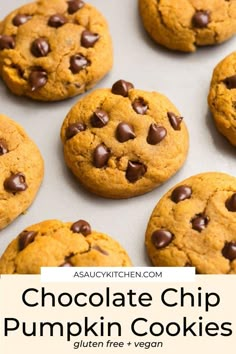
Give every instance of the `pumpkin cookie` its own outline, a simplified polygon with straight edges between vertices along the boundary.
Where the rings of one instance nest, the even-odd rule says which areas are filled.
[[[112,45],[107,23],[103,16],[92,6],[81,0],[43,0],[25,5],[9,14],[0,24],[0,74],[8,87],[14,94],[28,96],[36,100],[51,101],[62,100],[82,93],[92,87],[111,69],[113,58]]]
[[[170,0],[139,0],[140,13],[145,29],[156,42],[170,49],[188,52],[194,52],[198,46],[202,46],[218,44],[228,39],[236,33],[236,0],[180,0],[176,1]]]
[[[155,208],[149,221],[146,233],[146,245],[149,256],[154,266],[195,266],[198,274],[236,274],[236,178],[223,173],[211,172],[213,173],[205,173],[190,177],[177,185],[164,195]]]
[[[42,181],[44,170],[43,160],[39,151],[35,144],[26,134],[22,127],[4,115],[0,115],[0,200],[0,230],[10,223],[30,206],[34,199]]]
[[[79,267],[98,266],[108,267],[117,266],[131,266],[131,262],[126,252],[120,245],[120,244],[107,235],[96,231],[92,231],[89,223],[83,220],[79,220],[73,224],[69,222],[65,223],[57,220],[49,220],[30,226],[19,234],[17,238],[12,241],[5,251],[0,260],[0,274],[36,274],[40,273],[40,267],[70,267],[75,266]]]
[[[130,82],[119,80],[109,89],[98,89],[77,102],[68,114],[61,129],[61,137],[64,147],[64,154],[66,163],[81,183],[90,191],[101,196],[111,198],[127,198],[143,194],[153,189],[168,179],[179,170],[185,160],[188,149],[188,132],[183,120],[175,106],[164,96],[156,92],[147,92],[136,89]]]

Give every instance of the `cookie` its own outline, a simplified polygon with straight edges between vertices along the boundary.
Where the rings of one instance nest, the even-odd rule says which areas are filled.
[[[73,223],[69,222],[65,223],[57,220],[47,220],[29,227],[20,233],[17,238],[11,242],[0,259],[0,274],[36,274],[40,273],[40,267],[98,267],[131,266],[131,262],[125,250],[121,247],[119,243],[105,234],[92,230],[88,222],[83,220],[79,220]]]
[[[105,197],[118,199],[131,197],[143,194],[153,189],[171,177],[184,163],[188,149],[188,132],[185,124],[176,107],[164,96],[156,92],[147,92],[135,89],[131,83],[120,79],[109,89],[100,89],[96,90],[77,102],[65,119],[61,131],[61,137],[64,147],[64,154],[66,163],[82,185],[95,194]]]
[[[223,173],[211,172],[213,173],[205,173],[193,176],[180,183],[167,192],[159,202],[155,208],[149,221],[146,233],[146,246],[148,254],[154,266],[195,266],[198,274],[236,274],[236,178]]]
[[[215,123],[220,133],[222,133],[229,141],[232,145],[236,146],[236,52],[234,52],[228,56],[217,65],[213,73],[213,77],[212,77],[208,99],[209,106],[214,118]]]
[[[27,135],[21,126],[7,117],[0,114],[0,199],[0,230],[10,223],[30,206],[34,199],[42,181],[44,170],[44,166],[42,157],[36,145]]]
[[[28,96],[36,100],[49,101],[62,100],[82,93],[95,85],[112,67],[113,55],[112,44],[107,23],[103,16],[97,9],[81,0],[43,0],[25,5],[9,14],[0,24],[0,74],[8,87],[14,94]]]
[[[144,27],[153,40],[169,49],[187,52],[192,52],[196,50],[198,46],[215,45],[227,40],[236,33],[236,0],[180,0],[176,1],[168,0],[139,0],[139,6],[140,14]]]

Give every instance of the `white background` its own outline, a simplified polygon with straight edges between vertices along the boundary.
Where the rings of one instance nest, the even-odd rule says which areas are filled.
[[[115,60],[113,70],[95,87],[111,87],[114,82],[121,78],[132,82],[137,88],[149,91],[153,90],[158,91],[168,96],[178,108],[184,117],[190,133],[190,149],[187,161],[181,171],[163,185],[150,193],[142,196],[125,200],[108,200],[94,196],[83,190],[65,166],[59,134],[61,125],[67,113],[75,102],[82,96],[56,103],[42,103],[15,96],[6,89],[4,84],[0,81],[0,112],[7,115],[22,125],[39,147],[45,160],[45,176],[43,184],[35,201],[26,214],[21,216],[5,229],[0,232],[0,254],[2,254],[9,242],[28,226],[46,219],[56,218],[66,221],[75,221],[82,218],[91,223],[93,229],[106,233],[118,240],[127,250],[135,266],[143,266],[150,265],[145,252],[144,243],[144,238],[147,222],[154,207],[162,195],[173,185],[191,175],[205,171],[222,171],[236,176],[235,159],[235,149],[217,132],[208,109],[207,102],[208,91],[213,69],[217,63],[236,48],[236,38],[218,46],[199,49],[196,53],[188,54],[171,52],[158,46],[148,37],[144,31],[139,18],[137,6],[137,0],[122,1],[114,0],[90,0],[105,16],[109,23],[114,46]],[[2,18],[12,10],[28,2],[24,0],[14,0],[0,2],[0,13]]]

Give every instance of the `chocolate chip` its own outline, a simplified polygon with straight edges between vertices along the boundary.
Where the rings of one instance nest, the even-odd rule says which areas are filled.
[[[99,34],[91,32],[87,30],[85,30],[82,32],[81,39],[81,45],[86,48],[88,48],[93,47],[96,42],[97,42],[100,36],[99,35]]]
[[[174,236],[169,230],[161,229],[159,230],[157,230],[152,233],[151,240],[156,249],[161,249],[167,247],[172,241],[174,237]]]
[[[48,21],[48,25],[51,27],[58,28],[62,26],[67,23],[67,18],[64,16],[60,14],[55,14],[51,16]]]
[[[143,115],[146,114],[148,107],[148,106],[144,99],[142,98],[137,98],[137,100],[136,98],[132,104],[132,106],[136,113]]]
[[[134,88],[133,84],[124,80],[119,80],[113,84],[111,91],[113,94],[120,95],[124,97],[127,97],[128,95],[128,91],[133,88]]]
[[[19,245],[19,250],[21,251],[26,248],[29,244],[33,242],[37,234],[37,232],[33,231],[29,231],[25,230],[19,235],[18,239]]]
[[[176,203],[178,203],[185,200],[190,198],[192,194],[192,190],[191,187],[185,185],[181,185],[173,190],[171,196],[171,200]]]
[[[153,145],[155,145],[159,143],[165,138],[167,134],[167,130],[163,127],[153,123],[153,124],[150,125],[148,134],[147,139],[148,144]]]
[[[99,128],[103,128],[109,122],[109,118],[107,112],[103,111],[105,110],[97,109],[93,114],[91,118],[91,125],[94,127]]]
[[[41,70],[34,70],[36,71],[32,71],[29,76],[29,82],[31,87],[31,91],[33,92],[42,87],[45,85],[46,85],[48,79],[47,74],[45,71]]]
[[[82,123],[74,123],[70,125],[69,125],[66,130],[66,137],[68,141],[70,139],[79,133],[86,130],[86,125]]]
[[[68,13],[71,14],[75,13],[77,11],[82,8],[85,4],[82,0],[72,0],[67,2],[68,4]]]
[[[71,70],[73,74],[75,74],[79,72],[83,69],[88,66],[89,62],[88,61],[85,57],[80,54],[75,54],[77,55],[73,55],[70,59],[70,70]]]
[[[226,242],[223,249],[222,248],[222,252],[223,256],[231,261],[235,260],[236,258],[236,242]]]
[[[210,13],[209,11],[199,10],[201,11],[196,11],[192,19],[192,23],[194,27],[199,28],[206,28],[210,21]]]
[[[26,183],[26,179],[24,174],[22,173],[16,173],[18,174],[14,174],[7,178],[4,182],[4,187],[6,191],[14,193],[17,192],[25,191],[28,187]]]
[[[73,265],[67,261],[68,262],[65,262],[58,267],[72,267]]]
[[[34,40],[31,46],[31,53],[36,57],[46,57],[50,50],[50,48],[49,44],[47,40],[43,38],[39,38],[35,40]]]
[[[209,222],[209,218],[203,214],[199,214],[197,215],[191,220],[192,226],[193,229],[198,231],[199,232],[203,231],[206,227]]]
[[[72,224],[71,229],[74,233],[80,233],[84,235],[85,236],[89,235],[90,233],[91,235],[91,227],[89,223],[84,220],[80,220]]]
[[[227,77],[224,81],[224,82],[226,85],[228,89],[235,89],[236,87],[236,75],[232,75],[234,76]]]
[[[229,198],[228,198],[225,204],[226,208],[230,211],[232,212],[236,212],[236,193],[235,193]]]
[[[23,25],[24,24],[29,21],[32,17],[32,16],[27,15],[23,14],[19,14],[15,16],[12,21],[13,25],[18,27],[19,26]]]
[[[143,177],[146,172],[146,166],[143,164],[139,162],[137,162],[129,161],[128,164],[126,172],[126,177],[129,182],[133,183],[137,181],[138,180]]]
[[[122,122],[117,126],[116,133],[116,137],[118,141],[122,143],[127,141],[136,137],[133,127],[129,124],[124,122]]]
[[[102,254],[107,256],[108,254],[109,256],[109,253],[101,248],[100,246],[96,245],[95,245],[90,248],[96,250]]]
[[[183,119],[182,117],[178,117],[177,115],[172,112],[168,112],[167,115],[169,119],[169,121],[174,130],[180,130],[181,128],[181,124]]]
[[[5,141],[4,140],[0,140],[0,156],[6,154],[8,151],[8,149]]]
[[[93,163],[96,168],[100,168],[104,167],[107,163],[111,155],[111,153],[109,149],[103,144],[99,144],[94,151],[93,156]]]
[[[14,49],[15,47],[15,41],[13,37],[12,36],[4,35],[0,35],[0,50],[9,49]]]

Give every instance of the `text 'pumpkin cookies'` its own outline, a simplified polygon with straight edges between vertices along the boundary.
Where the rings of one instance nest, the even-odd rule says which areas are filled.
[[[21,7],[10,14],[0,23],[0,74],[11,91],[18,95],[25,95],[37,100],[50,101],[62,100],[81,93],[94,86],[112,67],[113,55],[112,45],[107,23],[103,16],[92,6],[81,0],[49,0],[51,1],[42,0]]]
[[[228,39],[236,33],[236,0],[180,0],[176,1],[170,0],[139,0],[140,13],[145,29],[156,42],[170,49],[188,52],[195,51],[198,46],[214,45],[222,42]]]
[[[174,105],[164,96],[156,92],[147,92],[136,89],[130,82],[119,80],[109,89],[102,89],[96,90],[79,101],[75,105],[68,114],[61,129],[61,137],[64,147],[65,160],[68,166],[83,185],[90,191],[101,196],[111,198],[127,198],[143,194],[153,189],[171,177],[184,163],[188,149],[188,133],[185,123]]]
[[[219,131],[229,140],[232,145],[236,146],[236,52],[233,52],[219,63],[214,70],[209,92],[208,101],[209,105],[215,121],[215,123]]]
[[[0,114],[0,199],[0,230],[10,223],[30,206],[34,199],[42,181],[44,170],[43,160],[39,151],[35,144],[27,135],[23,129],[15,122],[5,116]]]
[[[90,267],[88,266],[96,267],[131,266],[131,262],[125,250],[121,247],[119,243],[105,234],[92,230],[88,222],[84,220],[79,220],[73,223],[68,222],[66,223],[56,220],[47,220],[29,227],[20,233],[17,238],[11,242],[0,259],[0,274],[36,274],[40,273],[40,268],[49,266],[52,267]]]
[[[211,172],[213,173],[205,173],[193,176],[178,184],[167,193],[163,197],[156,206],[150,218],[146,233],[146,245],[148,254],[154,266],[195,266],[198,274],[236,274],[236,178],[223,173]]]

